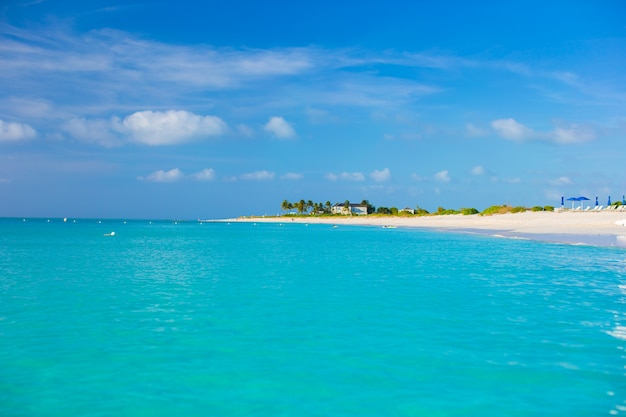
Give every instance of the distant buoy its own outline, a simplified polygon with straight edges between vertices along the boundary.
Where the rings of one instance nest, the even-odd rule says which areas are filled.
[[[115,236],[115,232],[113,230],[112,232],[104,235],[105,236]]]

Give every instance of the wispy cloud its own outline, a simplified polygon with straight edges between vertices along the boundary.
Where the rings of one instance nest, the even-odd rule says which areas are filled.
[[[329,173],[326,176],[327,179],[331,181],[335,181],[339,180],[350,181],[360,182],[365,180],[365,176],[360,172],[354,172],[352,173],[344,172],[339,174]]]
[[[480,137],[485,136],[488,132],[481,128],[477,127],[471,123],[467,123],[465,127],[466,132],[468,136],[473,137]]]
[[[141,181],[156,182],[169,183],[178,181],[184,177],[184,174],[177,168],[166,171],[162,170],[158,170],[153,172],[147,176],[144,177],[142,176],[136,178]]]
[[[36,131],[30,126],[28,124],[12,122],[6,122],[0,119],[0,142],[15,142],[34,138],[36,135]]]
[[[590,126],[583,126],[576,124],[570,124],[572,125],[557,127],[550,134],[550,138],[555,142],[561,144],[571,144],[588,142],[593,140],[597,137],[595,132]]]
[[[444,170],[435,174],[434,179],[435,177],[435,181],[440,182],[447,183],[451,181],[451,178],[448,170]]]
[[[474,167],[470,170],[471,175],[480,176],[485,174],[486,172],[485,168],[483,166],[479,165],[478,165]]]
[[[552,131],[537,131],[528,127],[512,118],[500,119],[494,120],[489,124],[497,134],[505,139],[521,142],[535,140],[567,145],[588,142],[596,139],[596,133],[592,127],[575,124],[564,125],[555,127]]]
[[[289,180],[293,180],[295,181],[300,180],[304,177],[303,174],[298,173],[294,173],[290,172],[285,174],[280,177],[282,179]]]
[[[385,168],[382,170],[374,170],[374,171],[370,173],[370,177],[376,182],[381,183],[379,182],[384,182],[390,180],[391,176],[391,172],[389,168]]]
[[[552,179],[548,180],[548,184],[555,186],[561,186],[570,185],[574,182],[568,177],[566,176],[562,176],[555,179]]]
[[[262,170],[253,172],[249,173],[243,174],[239,177],[243,180],[262,181],[264,181],[273,180],[275,176],[275,173],[270,171],[265,170]]]

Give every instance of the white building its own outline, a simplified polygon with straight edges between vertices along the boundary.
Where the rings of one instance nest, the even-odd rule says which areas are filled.
[[[338,203],[333,205],[331,209],[331,214],[340,214],[347,215],[351,214],[356,215],[366,215],[368,214],[367,210],[367,206],[360,204],[350,204],[348,209],[346,208],[344,203]]]

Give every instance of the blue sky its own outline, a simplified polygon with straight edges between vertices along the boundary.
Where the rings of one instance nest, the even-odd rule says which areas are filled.
[[[87,1],[8,0],[0,3],[0,216],[30,216],[195,219],[278,213],[283,199],[339,202],[368,200],[376,206],[483,209],[494,204],[526,205],[559,205],[561,195],[618,200],[626,190],[626,76],[626,3],[619,1],[488,2],[338,1],[295,2],[291,1]]]

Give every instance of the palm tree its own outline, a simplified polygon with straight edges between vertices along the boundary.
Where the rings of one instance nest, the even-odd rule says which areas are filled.
[[[306,208],[306,204],[304,200],[301,199],[297,204],[296,202],[296,207],[299,213],[302,214],[303,214]]]
[[[347,200],[345,201],[343,206],[345,210],[348,213],[346,214],[351,214],[350,205],[350,204],[349,200]]]
[[[285,211],[291,210],[293,207],[292,203],[291,203],[285,199],[282,203],[281,205],[281,209]]]

